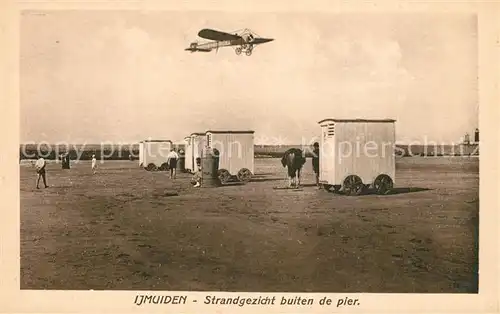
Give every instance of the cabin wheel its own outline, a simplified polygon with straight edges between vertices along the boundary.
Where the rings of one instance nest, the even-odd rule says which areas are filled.
[[[147,165],[146,170],[149,171],[157,171],[157,169],[158,169],[156,165],[152,163],[151,163]]]
[[[228,170],[224,169],[219,169],[218,172],[218,178],[221,184],[225,184],[226,183],[230,180],[231,176],[231,175]]]
[[[393,180],[388,175],[382,174],[377,177],[374,182],[374,187],[377,194],[382,195],[386,195],[390,193],[393,188]]]
[[[360,177],[356,175],[349,175],[344,181],[343,188],[344,194],[345,194],[349,196],[357,196],[362,194],[365,187]]]
[[[243,48],[239,47],[235,49],[236,54],[239,55],[241,54],[242,50],[242,49]]]
[[[251,180],[252,174],[250,170],[246,168],[241,168],[243,169],[240,169],[237,175],[238,180],[241,182],[247,182]]]
[[[159,168],[160,171],[167,171],[169,168],[168,162],[167,164],[166,162],[162,164]]]

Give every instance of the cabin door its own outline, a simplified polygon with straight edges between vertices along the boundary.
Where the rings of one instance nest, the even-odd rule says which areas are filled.
[[[335,160],[335,137],[334,124],[329,124],[322,127],[322,133],[320,149],[320,182],[327,184],[335,184],[334,180]]]

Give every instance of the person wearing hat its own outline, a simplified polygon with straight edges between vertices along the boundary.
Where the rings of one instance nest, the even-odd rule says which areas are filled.
[[[177,164],[179,157],[179,156],[176,151],[175,148],[172,148],[170,152],[167,156],[167,162],[169,166],[170,173],[170,177],[171,179],[175,179],[176,177],[176,172]]]
[[[46,172],[45,168],[46,166],[46,162],[44,158],[40,156],[39,156],[36,162],[35,161],[35,166],[37,174],[37,177],[36,188],[39,189],[39,184],[41,177],[43,180],[43,182],[46,189],[48,186],[46,182]]]
[[[92,170],[94,175],[96,173],[97,165],[97,161],[94,153],[92,156]]]

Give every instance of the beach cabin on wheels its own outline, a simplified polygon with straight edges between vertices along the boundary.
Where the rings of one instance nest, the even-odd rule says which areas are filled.
[[[319,164],[320,170],[319,179],[324,188],[328,190],[333,187],[336,191],[342,190],[347,195],[360,195],[369,187],[373,187],[378,194],[386,194],[390,192],[395,182],[395,120],[389,119],[370,120],[364,119],[325,119],[317,123],[321,126],[320,157]]]
[[[139,167],[143,167],[143,163],[144,159],[143,154],[144,156],[144,141],[140,141],[142,142],[139,142]]]
[[[201,158],[202,152],[206,144],[206,133],[193,133],[188,137],[186,138],[187,144],[186,142],[185,152],[186,156],[185,161],[185,167],[186,171],[194,173],[199,170],[196,163],[196,158]]]
[[[173,147],[172,141],[168,140],[146,140],[142,142],[143,144],[142,165],[146,170],[150,171],[163,170],[167,170],[168,167],[167,162],[167,156],[170,151]]]
[[[185,171],[190,172],[192,172],[193,168],[193,159],[192,148],[190,145],[191,140],[191,136],[188,136],[184,138],[184,148],[185,146],[184,152],[185,162],[184,167]]]
[[[219,179],[222,184],[226,183],[234,178],[241,182],[248,182],[254,174],[254,131],[220,131],[210,130],[206,132],[207,146],[218,151],[219,157],[218,175]]]

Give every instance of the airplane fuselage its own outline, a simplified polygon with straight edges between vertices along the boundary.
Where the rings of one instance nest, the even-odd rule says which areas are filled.
[[[251,51],[253,46],[264,43],[272,41],[274,39],[259,38],[255,38],[252,40],[246,40],[242,38],[240,39],[221,41],[214,41],[200,44],[196,43],[192,43],[186,50],[193,52],[197,51],[208,52],[220,48],[218,47],[238,46],[244,49]]]
[[[216,49],[220,47],[235,46],[241,46],[246,44],[246,42],[242,39],[238,39],[238,40],[218,41],[211,42],[199,44],[196,45],[196,48],[200,49],[211,50]]]

